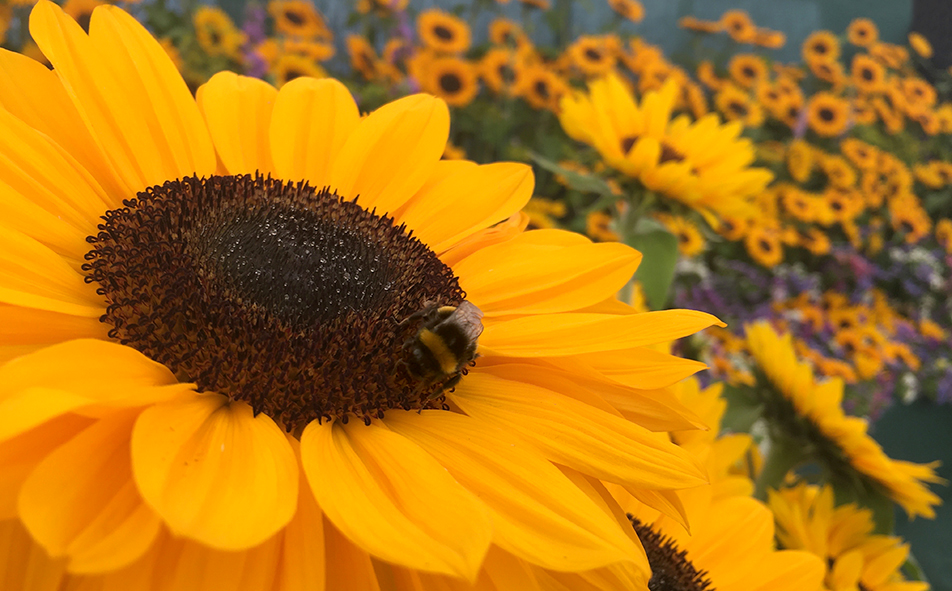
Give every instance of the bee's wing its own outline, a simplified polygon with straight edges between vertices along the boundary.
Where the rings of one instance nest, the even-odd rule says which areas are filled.
[[[483,313],[478,307],[468,301],[464,300],[455,310],[453,317],[464,330],[468,338],[474,340],[478,338],[483,331],[483,326],[481,320]]]

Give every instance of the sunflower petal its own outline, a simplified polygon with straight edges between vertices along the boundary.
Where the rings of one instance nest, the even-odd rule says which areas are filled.
[[[228,173],[234,175],[261,173],[263,175],[274,172],[271,156],[269,133],[272,112],[278,92],[273,86],[260,79],[237,75],[232,72],[224,71],[216,74],[198,90],[197,97],[198,105],[207,125],[217,152]]]
[[[449,132],[449,114],[445,102],[432,96],[417,94],[388,103],[360,121],[335,157],[330,173],[328,184],[347,200],[359,197],[359,202],[365,209],[376,209],[378,215],[393,211],[405,202],[423,185],[443,153]]]
[[[752,587],[749,591],[771,591],[779,588],[796,589],[821,589],[826,569],[819,557],[809,552],[789,550],[771,552],[761,557],[756,571],[767,574],[759,580],[757,587]],[[833,589],[848,589],[850,586],[840,586],[834,584]],[[849,584],[855,587],[857,579],[853,579]]]
[[[106,340],[108,330],[108,326],[100,322],[98,318],[71,315],[12,305],[0,304],[0,326],[5,327],[0,337],[0,346],[24,345],[47,346],[74,339],[88,338]]]
[[[242,402],[229,402],[227,398],[216,394],[188,396],[150,407],[140,415],[132,434],[132,464],[136,482],[147,503],[159,513],[174,533],[220,550],[239,550],[258,545],[284,527],[293,516],[297,502],[299,469],[291,447],[281,430],[266,414],[254,416],[251,407]]]
[[[0,522],[0,589],[22,591],[57,591],[63,588],[61,584],[65,574],[65,560],[54,560],[37,544],[33,540],[18,520],[8,520]]]
[[[622,384],[639,389],[656,389],[668,386],[707,368],[706,364],[696,361],[678,357],[646,348],[636,348],[577,355],[575,359],[588,365],[602,374]]]
[[[20,489],[35,467],[52,451],[69,440],[93,422],[91,419],[71,414],[65,414],[7,440],[0,442],[0,520],[17,518],[17,503]]]
[[[325,518],[324,524],[324,531],[327,551],[326,562],[328,566],[327,573],[326,588],[331,590],[344,589],[348,591],[380,591],[381,587],[378,581],[372,559],[368,553],[356,546],[341,533]]]
[[[305,473],[315,497],[329,520],[355,544],[381,559],[411,568],[452,575],[474,581],[489,545],[492,533],[489,517],[484,505],[451,477],[437,462],[418,446],[399,434],[379,426],[364,426],[356,421],[347,426],[336,423],[310,423],[301,436],[302,459]]]
[[[521,209],[532,195],[534,180],[530,167],[523,164],[503,162],[471,167],[460,167],[457,173],[426,187],[424,192],[417,194],[397,221],[407,224],[419,238],[437,252],[442,252],[469,236],[507,218]]]
[[[72,572],[105,572],[128,565],[145,553],[160,530],[161,520],[143,502],[132,479],[129,451],[129,439],[133,423],[138,413],[131,411],[102,419],[50,454],[38,465],[23,485],[19,496],[18,515],[33,537],[52,555],[69,557],[68,569]]]
[[[281,541],[281,560],[278,566],[278,573],[274,591],[324,591],[326,579],[326,550],[323,514],[310,491],[306,478],[299,478],[298,508],[293,518],[284,530]],[[289,435],[288,439],[298,458],[299,467],[304,472],[300,464],[300,443]]]
[[[329,183],[330,171],[335,157],[360,121],[359,111],[353,98],[345,86],[336,80],[301,77],[293,80],[281,87],[274,105],[269,131],[271,151],[277,176],[285,180],[294,181],[304,180],[321,189]]]
[[[34,239],[15,230],[5,229],[0,235],[0,302],[85,317],[99,317],[105,312],[105,303],[84,280],[83,276],[70,266],[57,254]]]
[[[478,495],[493,511],[494,543],[506,551],[546,568],[577,570],[592,568],[620,561],[632,561],[637,554],[637,548],[612,519],[603,512],[535,449],[485,422],[461,415],[439,411],[407,412],[390,411],[385,420],[386,424],[431,453],[459,482]]]
[[[536,386],[474,372],[461,382],[448,398],[467,414],[504,427],[535,445],[551,460],[605,481],[649,489],[687,488],[705,483],[702,471],[687,452],[670,442],[664,435],[651,433],[642,427],[619,417],[581,402]]]
[[[570,311],[597,303],[613,295],[630,279],[641,260],[641,254],[627,246],[619,243],[595,243],[562,248],[525,244],[521,239],[531,232],[508,242],[482,249],[454,266],[454,271],[469,299],[488,315],[521,314],[540,314]]]
[[[148,32],[129,15],[114,7],[104,6],[95,10],[90,23],[91,36],[85,35],[79,25],[49,1],[42,0],[34,7],[30,17],[30,32],[45,55],[49,58],[98,145],[122,178],[129,193],[191,173],[208,174],[215,170],[214,150],[200,114],[184,82],[165,52]]]
[[[670,341],[686,336],[713,325],[725,326],[718,319],[709,314],[692,310],[667,310],[625,316],[598,314],[553,314],[529,316],[487,325],[479,343],[499,354],[517,357],[561,356],[631,348]]]
[[[48,136],[66,152],[79,161],[103,187],[109,195],[121,195],[124,191],[122,183],[94,141],[56,73],[37,61],[21,54],[0,48],[0,105],[24,123]]]

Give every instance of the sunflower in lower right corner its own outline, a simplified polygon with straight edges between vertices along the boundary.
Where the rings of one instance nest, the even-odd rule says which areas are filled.
[[[874,534],[874,523],[871,510],[852,504],[834,505],[834,492],[831,487],[800,484],[795,487],[769,491],[769,504],[776,522],[778,539],[783,548],[805,550],[819,557],[826,564],[825,587],[831,591],[926,591],[930,586],[924,581],[907,581],[899,570],[909,555],[909,546],[898,537]]]
[[[881,492],[898,504],[912,517],[919,515],[934,519],[934,506],[941,504],[941,498],[928,488],[927,483],[945,483],[934,471],[938,463],[918,464],[889,458],[876,441],[867,435],[867,422],[859,417],[846,416],[842,408],[843,382],[839,378],[817,381],[809,364],[798,360],[790,334],[779,335],[766,321],[746,326],[748,348],[765,381],[758,380],[758,393],[765,406],[764,417],[767,421],[772,443],[805,453],[803,461],[813,460],[819,462],[830,479],[866,491]]]

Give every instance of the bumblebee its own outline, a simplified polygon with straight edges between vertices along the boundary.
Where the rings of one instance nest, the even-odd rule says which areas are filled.
[[[481,319],[483,315],[482,311],[470,302],[464,300],[458,307],[429,305],[421,311],[404,320],[401,324],[418,317],[423,317],[419,330],[407,343],[408,356],[406,364],[410,374],[421,381],[419,390],[440,383],[440,389],[434,397],[443,391],[454,387],[466,372],[465,367],[477,358],[477,340],[483,330]]]

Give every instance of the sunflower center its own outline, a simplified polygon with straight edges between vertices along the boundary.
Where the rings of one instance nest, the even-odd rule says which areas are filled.
[[[454,39],[454,35],[452,31],[448,28],[442,25],[438,25],[433,28],[433,32],[436,37],[443,41],[451,41]]]
[[[537,96],[546,101],[550,96],[548,84],[544,80],[540,80],[535,83],[534,88]]]
[[[450,73],[445,73],[440,76],[439,81],[440,88],[445,92],[450,93],[456,93],[463,87],[460,79],[456,74]]]
[[[305,23],[305,18],[297,12],[292,10],[289,10],[284,12],[284,18],[294,26],[300,26]]]
[[[650,526],[641,522],[636,518],[628,516],[645,550],[651,568],[652,574],[647,586],[650,591],[714,591],[705,571],[698,571],[688,558],[685,550],[679,551],[674,541],[652,530]]]
[[[374,214],[329,190],[246,175],[185,178],[148,189],[104,216],[97,235],[87,239],[94,247],[86,256],[87,281],[97,283],[109,306],[101,321],[111,325],[110,336],[169,367],[181,381],[196,383],[199,391],[213,391],[250,404],[256,413],[264,412],[292,432],[313,420],[358,416],[366,422],[390,409],[441,408],[445,382],[425,379],[411,369],[414,342],[429,307],[461,305],[464,295],[454,274],[427,247],[389,217]]]
[[[591,61],[597,61],[601,60],[602,56],[601,52],[596,49],[592,48],[585,48],[584,54],[587,59]]]

